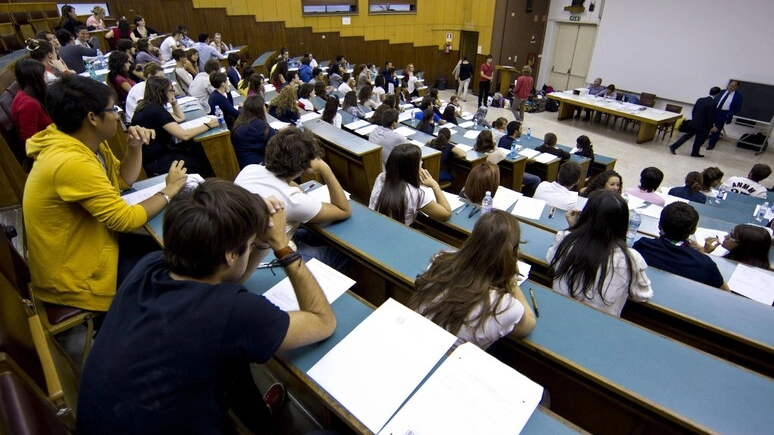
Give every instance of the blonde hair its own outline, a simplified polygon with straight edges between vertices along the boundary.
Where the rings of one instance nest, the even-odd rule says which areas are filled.
[[[91,9],[92,14],[97,15],[98,15],[105,12],[105,10],[103,7],[99,6],[94,6],[92,10]]]

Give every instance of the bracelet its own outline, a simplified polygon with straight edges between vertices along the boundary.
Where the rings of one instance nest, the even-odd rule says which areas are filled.
[[[289,245],[279,250],[274,252],[275,257],[279,260],[281,260],[285,257],[290,255],[294,252],[293,248]]]
[[[277,262],[280,266],[284,268],[288,266],[298,260],[302,258],[300,253],[296,251],[292,252],[292,253],[285,256],[277,260]]]
[[[170,198],[166,193],[162,191],[159,191],[154,194],[157,195],[162,196],[166,201],[167,204],[171,203],[170,202]]]

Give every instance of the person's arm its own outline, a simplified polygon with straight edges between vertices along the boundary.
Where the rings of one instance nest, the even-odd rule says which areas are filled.
[[[255,243],[256,249],[252,250],[248,259],[248,263],[244,273],[236,282],[242,284],[253,275],[259,264],[267,254],[270,248],[269,244],[261,241],[256,238]],[[270,218],[280,210],[285,210],[285,204],[281,201],[273,196],[269,196],[264,198],[263,199],[267,206]],[[269,226],[274,225],[270,219]]]
[[[351,213],[350,205],[347,199],[343,189],[328,164],[318,157],[310,162],[310,166],[306,173],[317,173],[321,175],[329,191],[331,202],[322,204],[322,209],[308,222],[315,223],[321,223],[341,220],[350,217]]]
[[[419,174],[420,174],[420,182],[424,185],[432,188],[435,198],[435,199],[421,208],[421,211],[425,213],[430,217],[437,220],[445,221],[451,219],[451,209],[446,198],[436,180],[434,180],[427,170],[421,167]]]
[[[198,69],[198,65],[194,66],[190,60],[186,60],[184,65],[184,69],[193,77],[199,73]]]
[[[200,126],[184,129],[176,122],[168,123],[163,126],[164,129],[173,136],[183,141],[189,140],[198,135],[218,126],[218,123],[210,118],[207,122]]]
[[[138,179],[142,165],[142,146],[149,144],[152,139],[155,139],[155,130],[137,126],[130,126],[127,131],[126,135],[128,144],[126,153],[120,165],[120,175],[126,184],[130,186]]]
[[[514,283],[514,288],[512,294],[515,299],[523,306],[524,310],[523,314],[520,320],[518,321],[509,335],[516,337],[525,337],[536,327],[536,317],[531,307],[519,286]]]
[[[172,110],[171,114],[173,118],[176,122],[181,122],[185,121],[185,115],[176,98],[171,97],[169,102],[173,110]]]
[[[76,49],[78,54],[82,56],[97,56],[97,52],[96,49],[90,48],[86,46],[81,45],[79,46],[75,46],[79,48]]]
[[[125,80],[121,82],[120,86],[127,94],[131,89],[132,85],[130,84],[128,80]]]
[[[465,150],[464,149],[460,147],[455,145],[451,150],[452,154],[456,157],[463,159],[466,159],[467,154]]]
[[[174,160],[165,178],[166,186],[160,192],[165,195],[156,194],[138,204],[144,208],[149,220],[162,211],[169,202],[167,198],[172,198],[184,187],[187,180],[187,169],[185,168],[183,160]]]

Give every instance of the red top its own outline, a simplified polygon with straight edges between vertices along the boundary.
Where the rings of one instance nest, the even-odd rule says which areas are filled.
[[[530,76],[523,75],[517,78],[514,88],[514,92],[517,98],[522,99],[528,99],[534,86],[534,79]]]
[[[17,134],[22,144],[26,144],[26,140],[47,127],[52,121],[43,107],[38,101],[20,89],[14,98],[11,108],[11,115],[13,123],[17,131]]]
[[[494,64],[487,64],[485,61],[481,66],[480,71],[485,75],[489,77],[493,77],[493,73],[495,68]],[[481,82],[489,82],[492,80],[490,79],[486,79],[480,76],[479,78]]]
[[[126,99],[128,92],[122,88],[122,83],[129,83],[131,87],[135,85],[134,81],[125,77],[121,75],[116,75],[112,83],[113,86],[117,94],[119,102],[123,103]]]

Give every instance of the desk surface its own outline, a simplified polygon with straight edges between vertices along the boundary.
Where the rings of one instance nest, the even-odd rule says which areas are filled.
[[[571,104],[575,104],[606,112],[610,112],[619,114],[624,117],[652,124],[658,124],[671,122],[681,117],[681,114],[674,113],[630,103],[622,103],[618,101],[607,100],[600,97],[581,96],[560,92],[555,92],[548,95],[549,98],[567,102]]]

